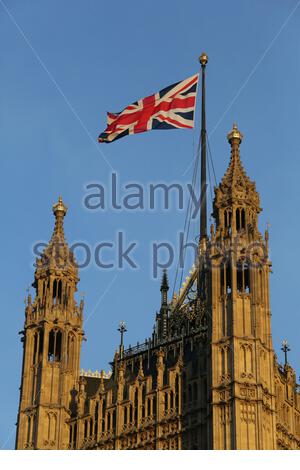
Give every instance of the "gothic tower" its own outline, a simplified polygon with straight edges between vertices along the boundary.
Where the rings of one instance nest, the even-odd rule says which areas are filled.
[[[77,306],[74,297],[78,280],[78,271],[74,257],[65,240],[63,222],[67,209],[60,196],[58,201],[53,207],[55,218],[55,226],[50,242],[39,259],[37,257],[34,283],[35,297],[33,302],[29,294],[26,302],[24,331],[22,340],[23,344],[23,361],[19,410],[17,428],[16,449],[51,449],[66,448],[69,441],[69,428],[66,423],[74,411],[72,405],[78,386],[80,363],[80,352],[83,333],[82,327],[83,301]]]
[[[210,365],[209,391],[211,395],[210,414],[210,449],[274,449],[276,445],[275,440],[275,409],[273,365],[274,361],[271,333],[269,295],[269,276],[271,265],[268,256],[268,232],[264,239],[258,229],[258,215],[261,211],[258,194],[255,187],[246,174],[240,159],[240,146],[243,137],[235,125],[227,137],[231,147],[231,157],[229,166],[220,184],[215,190],[213,210],[216,226],[211,228],[211,239],[208,245],[207,257],[209,315]]]

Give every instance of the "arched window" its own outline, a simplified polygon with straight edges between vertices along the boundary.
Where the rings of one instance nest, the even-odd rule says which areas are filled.
[[[156,411],[157,403],[156,396],[154,396],[153,401],[153,416],[156,416]]]
[[[42,357],[43,349],[44,335],[43,330],[36,330],[36,331],[34,334],[34,339],[33,358],[33,364],[36,364],[41,361]]]
[[[175,407],[178,412],[179,406],[179,377],[177,373],[175,381]]]
[[[225,365],[225,351],[223,347],[221,350],[221,368],[222,374],[223,376],[226,372]]]
[[[61,303],[62,295],[62,281],[60,280],[58,281],[57,296],[58,302]]]
[[[170,408],[173,409],[174,407],[174,393],[171,389],[170,394]]]
[[[130,417],[129,418],[131,424],[133,421],[133,406],[131,403],[130,407],[130,411],[129,409],[130,413]]]
[[[236,227],[237,231],[242,230],[240,229],[245,229],[246,224],[245,223],[245,209],[243,208],[237,208],[236,211]]]
[[[73,333],[69,333],[68,338],[68,346],[67,350],[68,366],[69,368],[73,368],[75,365],[75,337]]]
[[[241,228],[244,229],[246,228],[246,223],[245,210],[244,207],[241,211]]]
[[[146,417],[145,416],[146,404],[146,386],[144,385],[142,389],[142,418]]]
[[[246,263],[244,263],[244,270],[243,268],[244,276],[244,289],[246,293],[249,293],[250,291],[250,272],[249,265]]]
[[[93,434],[93,420],[94,419],[90,418],[89,423],[89,434],[91,438]]]
[[[168,392],[166,392],[164,396],[164,400],[165,412],[169,411],[168,410],[168,404],[169,406],[168,399]]]
[[[53,284],[53,290],[52,294],[53,300],[53,304],[56,305],[57,303],[61,303],[62,299],[62,280],[58,280],[54,279]]]
[[[240,213],[240,209],[238,207],[236,210],[236,227],[237,231],[239,231],[241,227]]]
[[[164,386],[168,384],[168,371],[167,367],[165,367],[163,375],[163,384]]]
[[[77,423],[75,422],[73,426],[72,433],[72,449],[76,449],[77,437]]]
[[[112,425],[114,431],[116,428],[116,409],[114,409],[112,415]]]
[[[48,361],[51,362],[59,362],[61,359],[62,336],[62,334],[60,330],[54,329],[52,330],[51,330],[49,334],[48,355]]]
[[[99,410],[99,402],[97,402],[95,406],[94,423],[94,432],[95,438],[97,438],[98,432],[98,426]]]
[[[134,417],[135,423],[137,423],[138,417],[138,390],[136,387],[135,391],[134,406]]]
[[[53,303],[56,304],[57,294],[57,281],[56,278],[53,282],[53,296],[52,294],[53,299]]]
[[[224,222],[225,228],[231,228],[231,221],[232,215],[231,211],[227,209],[226,211],[225,209],[224,216]]]
[[[237,278],[237,291],[240,293],[249,293],[250,291],[250,271],[248,263],[246,262],[239,261],[237,264],[236,272]]]
[[[221,277],[220,288],[221,294],[227,294],[231,293],[232,289],[231,270],[231,265],[229,261],[225,260],[220,266],[220,275],[221,273],[220,279]]]

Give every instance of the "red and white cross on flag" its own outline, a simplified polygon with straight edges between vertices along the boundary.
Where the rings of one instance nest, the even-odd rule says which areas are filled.
[[[104,132],[99,135],[98,141],[108,143],[130,134],[134,134],[144,132],[155,129],[165,130],[172,129],[185,129],[194,127],[194,116],[199,75],[194,76],[165,88],[157,93],[142,99],[128,106],[122,111],[118,113],[107,113],[107,127]]]

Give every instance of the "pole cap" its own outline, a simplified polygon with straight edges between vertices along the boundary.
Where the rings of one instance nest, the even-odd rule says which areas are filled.
[[[199,58],[199,61],[202,66],[206,66],[206,65],[208,61],[208,57],[206,53],[204,51]]]

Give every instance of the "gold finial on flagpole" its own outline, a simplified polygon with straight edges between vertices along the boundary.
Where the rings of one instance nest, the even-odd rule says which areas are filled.
[[[206,66],[206,65],[208,61],[208,57],[206,53],[204,51],[199,58],[199,61],[202,66]]]

